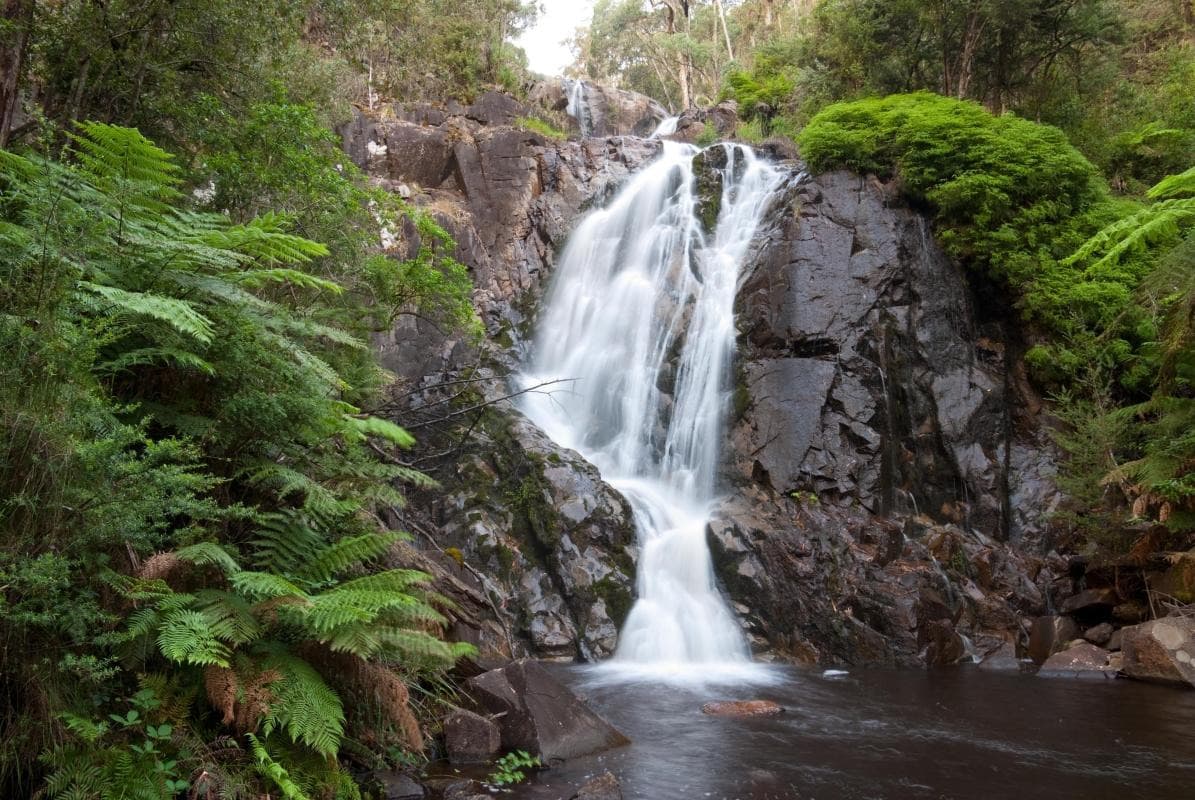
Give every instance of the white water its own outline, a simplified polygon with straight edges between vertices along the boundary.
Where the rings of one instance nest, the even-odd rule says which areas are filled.
[[[699,148],[666,140],[661,157],[633,177],[606,208],[592,212],[579,223],[563,253],[537,332],[532,361],[520,379],[524,388],[563,378],[567,383],[523,395],[523,409],[557,444],[580,451],[631,502],[639,534],[638,599],[623,627],[612,667],[662,674],[740,672],[751,662],[743,633],[717,591],[704,533],[715,496],[715,474],[722,441],[734,331],[733,304],[742,260],[784,174],[739,145],[716,145],[727,149],[720,217],[712,234],[705,236],[694,214],[697,201],[692,160]],[[671,397],[660,388],[673,385]]]
[[[661,138],[675,133],[679,122],[679,116],[671,116],[663,119],[649,136],[652,139]]]
[[[589,122],[587,113],[584,82],[578,79],[574,80],[566,79],[564,83],[564,88],[567,94],[568,102],[566,109],[566,113],[575,119],[578,125],[581,137],[586,138],[590,132]]]

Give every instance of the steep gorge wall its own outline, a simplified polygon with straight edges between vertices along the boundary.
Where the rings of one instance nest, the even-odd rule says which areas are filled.
[[[922,217],[900,206],[876,181],[840,173],[810,179],[794,172],[749,263],[737,303],[741,336],[725,470],[730,491],[709,532],[720,577],[756,647],[788,658],[833,663],[948,663],[963,655],[968,640],[985,649],[1022,637],[1027,618],[1044,612],[1053,572],[1036,552],[1047,512],[1058,501],[1050,452],[1032,415],[1016,407],[1025,398],[999,327],[979,328],[966,279],[933,243]],[[458,241],[457,257],[471,269],[488,338],[478,345],[446,335],[414,316],[377,342],[386,365],[403,378],[400,420],[434,418],[434,409],[478,406],[510,393],[504,378],[523,357],[534,314],[557,252],[579,214],[609,198],[630,173],[655,155],[659,144],[630,136],[558,142],[511,127],[526,110],[499,94],[466,109],[406,108],[385,117],[360,116],[345,132],[347,151],[380,183],[434,213]],[[458,632],[496,653],[522,650],[554,658],[607,657],[632,597],[637,550],[626,502],[575,453],[556,447],[505,402],[417,432],[442,490],[418,497],[399,524],[429,530],[422,556],[473,592]],[[465,395],[452,382],[469,380]]]

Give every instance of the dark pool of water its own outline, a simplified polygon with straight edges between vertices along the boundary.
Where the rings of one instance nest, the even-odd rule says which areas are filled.
[[[586,778],[608,769],[620,779],[625,797],[658,800],[798,800],[964,798],[1167,800],[1195,798],[1195,692],[1122,681],[1093,682],[986,673],[972,668],[934,671],[853,671],[846,678],[826,679],[820,673],[784,669],[779,682],[771,686],[682,688],[643,682],[602,685],[591,670],[564,667],[558,673],[600,713],[632,739],[632,745],[549,769],[508,796],[515,800],[567,799]],[[713,699],[772,699],[788,709],[782,716],[756,719],[716,718],[701,714],[701,705]]]

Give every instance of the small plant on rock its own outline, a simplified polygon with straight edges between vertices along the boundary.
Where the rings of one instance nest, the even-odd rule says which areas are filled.
[[[527,777],[524,768],[537,768],[543,765],[538,756],[533,756],[522,750],[516,750],[501,757],[495,763],[495,768],[488,777],[486,782],[492,786],[504,786],[519,783]]]

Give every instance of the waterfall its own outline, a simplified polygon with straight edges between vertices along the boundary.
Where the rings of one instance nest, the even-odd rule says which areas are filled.
[[[749,663],[749,652],[742,632],[717,590],[704,532],[716,497],[716,474],[729,395],[731,359],[735,334],[733,308],[740,267],[760,221],[785,175],[745,147],[724,143],[720,213],[713,231],[704,231],[697,215],[700,200],[694,162],[698,147],[665,141],[662,156],[634,176],[606,208],[593,211],[579,223],[561,257],[537,330],[531,361],[519,379],[524,388],[559,379],[565,383],[523,395],[523,409],[557,444],[580,451],[631,502],[639,537],[638,598],[623,627],[614,661],[622,665],[732,665]]]
[[[650,135],[649,138],[654,139],[661,138],[675,133],[679,122],[679,116],[670,116],[665,118],[661,121]]]
[[[568,100],[566,111],[568,115],[576,120],[582,139],[590,134],[590,128],[586,105],[584,81],[578,79],[574,80],[565,79],[563,84]]]

